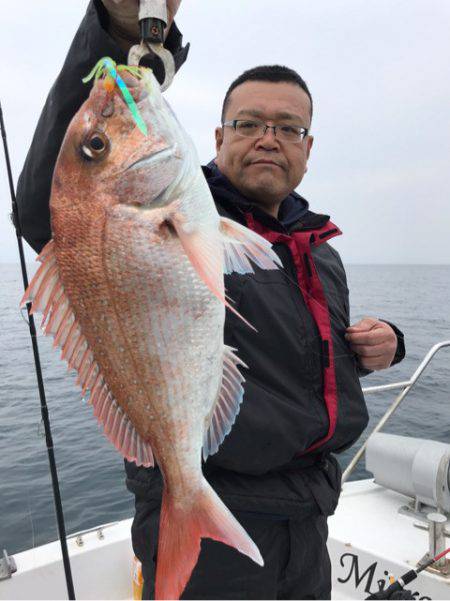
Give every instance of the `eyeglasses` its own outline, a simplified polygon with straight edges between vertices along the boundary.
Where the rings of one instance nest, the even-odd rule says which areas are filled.
[[[308,135],[309,129],[299,126],[284,124],[270,126],[261,121],[247,120],[238,120],[225,121],[222,125],[225,126],[232,127],[238,135],[249,138],[258,138],[263,137],[268,129],[272,129],[276,138],[281,140],[296,143],[300,142]]]

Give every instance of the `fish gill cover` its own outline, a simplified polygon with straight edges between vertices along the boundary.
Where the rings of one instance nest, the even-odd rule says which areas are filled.
[[[145,74],[149,69],[144,67],[124,65],[118,65],[109,57],[102,57],[96,64],[89,74],[82,79],[83,83],[88,83],[93,77],[95,82],[100,78],[104,78],[104,86],[107,91],[113,91],[116,83],[123,96],[125,101],[129,108],[138,127],[143,134],[148,135],[147,127],[139,112],[137,105],[120,74],[119,71],[124,71],[129,73],[138,79],[143,79]]]

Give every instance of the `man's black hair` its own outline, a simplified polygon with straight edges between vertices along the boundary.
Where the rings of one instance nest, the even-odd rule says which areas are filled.
[[[258,66],[248,70],[241,74],[238,78],[233,81],[228,89],[224,99],[222,110],[222,123],[225,119],[225,116],[231,94],[234,89],[245,82],[250,81],[262,81],[278,83],[279,82],[288,82],[296,84],[306,93],[310,100],[311,108],[310,115],[312,120],[313,106],[313,102],[311,94],[306,83],[300,75],[295,71],[285,66],[277,65],[266,66]]]

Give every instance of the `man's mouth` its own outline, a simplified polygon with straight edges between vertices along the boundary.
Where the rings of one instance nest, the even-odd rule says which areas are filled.
[[[269,165],[276,166],[280,168],[282,168],[282,166],[278,163],[269,159],[258,159],[254,161],[251,161],[250,165]]]

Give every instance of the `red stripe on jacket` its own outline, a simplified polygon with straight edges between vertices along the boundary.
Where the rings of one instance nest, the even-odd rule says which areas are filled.
[[[290,235],[274,231],[255,220],[251,213],[246,213],[247,226],[252,230],[261,235],[271,243],[283,243],[288,247],[292,255],[296,270],[298,284],[305,303],[317,326],[322,340],[324,360],[323,377],[323,394],[329,418],[329,428],[326,435],[300,454],[302,455],[317,449],[332,437],[336,428],[338,405],[334,355],[329,309],[321,281],[317,272],[311,252],[311,246],[317,246],[342,233],[336,226],[329,221],[325,226],[312,230],[294,232]]]

